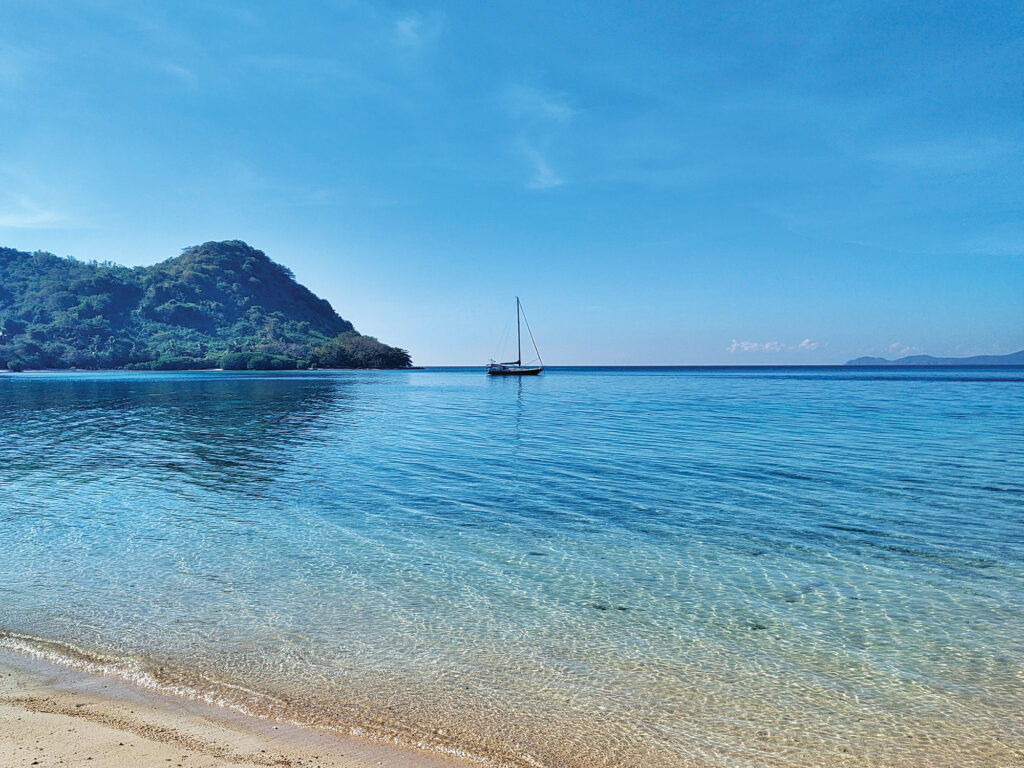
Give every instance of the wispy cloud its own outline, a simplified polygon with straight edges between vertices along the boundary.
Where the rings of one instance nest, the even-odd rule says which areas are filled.
[[[870,159],[892,165],[903,170],[921,170],[960,173],[978,171],[989,167],[1007,157],[1018,156],[1021,150],[1020,142],[992,136],[977,135],[953,139],[929,140],[886,146],[870,154]]]
[[[177,80],[188,88],[193,89],[197,87],[198,83],[198,78],[192,70],[183,66],[169,62],[162,62],[159,66],[162,71],[169,76]]]
[[[442,34],[444,27],[442,18],[434,14],[425,17],[418,13],[410,13],[399,18],[394,22],[393,33],[393,39],[396,45],[405,49],[418,49],[438,38]]]
[[[287,78],[295,82],[319,83],[330,79],[355,79],[347,68],[337,60],[325,57],[297,55],[260,55],[242,57],[242,63],[274,75]]]
[[[400,201],[394,198],[382,196],[374,190],[352,182],[336,186],[327,186],[291,181],[287,178],[269,176],[250,163],[236,160],[228,166],[232,184],[235,188],[257,196],[262,199],[272,201],[275,206],[288,206],[312,208],[342,205],[353,206],[357,205],[368,208],[386,208],[399,205]]]
[[[23,196],[13,195],[0,200],[0,228],[25,229],[44,229],[67,224],[67,218],[53,210],[46,208]]]
[[[1020,222],[1024,221],[1024,211],[1018,210],[1003,211],[1003,215],[1008,219],[1005,223],[991,227],[986,231],[967,238],[954,246],[959,252],[974,255],[1003,256],[1024,256],[1024,225]]]
[[[819,342],[814,341],[810,338],[806,338],[798,344],[799,349],[811,350],[816,350],[819,346]]]
[[[523,151],[525,156],[532,166],[532,175],[525,185],[531,189],[549,189],[564,185],[564,179],[554,172],[542,154],[532,147],[524,146]]]
[[[17,47],[0,43],[0,87],[14,87],[24,83],[30,71],[34,68],[41,57],[38,51],[29,48]]]
[[[533,86],[522,84],[516,84],[506,87],[501,96],[502,103],[510,115],[518,120],[541,121],[552,123],[566,123],[576,114],[576,110],[571,106],[565,94],[557,93]]]
[[[527,84],[512,84],[504,88],[499,94],[500,105],[515,126],[520,135],[519,145],[523,156],[528,163],[529,176],[524,185],[527,189],[540,190],[555,188],[566,183],[565,178],[553,169],[548,158],[548,148],[557,136],[563,132],[576,113],[565,95]]]

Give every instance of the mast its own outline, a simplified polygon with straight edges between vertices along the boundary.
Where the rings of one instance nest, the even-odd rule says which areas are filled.
[[[520,303],[518,295],[516,298],[517,308],[517,359],[516,364],[521,366],[521,340],[520,317]]]

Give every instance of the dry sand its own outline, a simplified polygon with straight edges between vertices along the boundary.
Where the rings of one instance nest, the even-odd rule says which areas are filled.
[[[4,768],[71,766],[78,768],[225,768],[239,766],[289,766],[308,768],[466,768],[476,763],[426,752],[262,720],[220,708],[138,688],[114,678],[86,674],[0,650],[0,765]]]

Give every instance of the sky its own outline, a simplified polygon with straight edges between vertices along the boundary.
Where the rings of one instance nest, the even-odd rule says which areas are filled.
[[[404,4],[353,2],[0,2],[0,245],[134,265],[153,264],[205,240],[242,239],[282,263],[361,331],[410,350],[417,365],[478,364],[508,355],[519,294],[546,364],[832,364],[859,356],[1000,354],[1024,349],[1024,2],[992,2],[515,2]]]

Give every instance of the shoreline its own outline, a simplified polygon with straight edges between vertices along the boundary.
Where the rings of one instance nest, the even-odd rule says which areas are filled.
[[[545,366],[545,371],[572,371],[579,372],[602,371],[629,372],[660,371],[761,371],[770,370],[833,371],[869,373],[884,371],[903,373],[929,371],[947,372],[952,371],[1024,371],[1024,364],[1016,363],[988,364],[842,364],[734,364],[730,365],[712,364],[673,365],[669,364],[635,365],[604,365],[594,364]],[[268,373],[309,374],[328,372],[388,372],[474,370],[482,371],[486,366],[482,364],[448,365],[410,366],[398,368],[328,368],[324,367],[301,369],[248,369],[192,368],[159,369],[125,368],[26,368],[16,372],[0,366],[0,375],[83,373],[141,373],[146,374],[201,373],[264,374]]]
[[[465,768],[478,762],[419,749],[264,719],[219,706],[144,688],[114,676],[88,672],[7,649],[0,649],[0,764],[12,766],[97,765],[106,768],[132,768],[141,764],[218,768],[240,765],[335,768]]]

